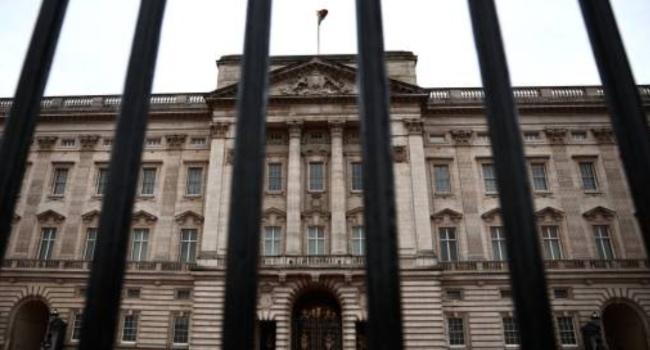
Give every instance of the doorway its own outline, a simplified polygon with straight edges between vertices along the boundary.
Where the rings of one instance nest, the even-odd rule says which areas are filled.
[[[603,314],[603,323],[605,338],[610,350],[649,350],[646,328],[641,315],[632,307],[625,303],[613,303],[605,308]]]
[[[323,292],[313,292],[304,295],[297,300],[293,308],[292,321],[292,350],[342,350],[342,328],[341,309],[339,303],[330,294]]]
[[[8,349],[13,350],[39,350],[41,342],[45,335],[47,329],[49,318],[49,310],[46,304],[39,300],[30,300],[19,307],[14,317]]]

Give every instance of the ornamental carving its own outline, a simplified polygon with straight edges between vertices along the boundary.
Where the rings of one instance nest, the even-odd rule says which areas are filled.
[[[567,129],[551,128],[553,129],[548,129],[544,130],[545,133],[551,144],[564,144],[566,141]]]
[[[473,130],[460,129],[458,130],[454,130],[450,131],[450,133],[454,141],[457,146],[466,146],[471,144],[472,134],[473,136]]]
[[[422,120],[414,119],[407,119],[403,121],[406,129],[407,129],[409,134],[412,135],[422,135],[423,131],[423,124]]]
[[[93,150],[96,145],[97,144],[100,137],[99,135],[82,135],[78,137],[80,142],[81,148],[83,150]]]
[[[601,221],[603,220],[608,221],[614,219],[616,215],[616,211],[600,206],[594,208],[584,213],[583,212],[583,217],[589,220],[594,221]]]
[[[564,212],[558,209],[551,207],[546,207],[544,208],[539,210],[534,213],[538,220],[541,221],[547,220],[552,221],[558,222],[561,221],[564,216]]]
[[[395,145],[393,146],[392,147],[392,153],[394,162],[400,163],[409,161],[408,160],[408,153],[405,145]]]
[[[334,138],[339,137],[337,138],[342,138],[344,129],[345,122],[341,120],[332,120],[328,122],[328,124],[330,129],[331,137]]]
[[[286,123],[288,124],[289,134],[290,138],[298,138],[298,140],[301,136],[303,123],[300,121],[290,121]]]
[[[132,219],[135,222],[145,222],[148,224],[152,224],[157,221],[158,218],[154,215],[147,212],[143,210],[139,210],[133,214]]]
[[[99,210],[93,210],[86,213],[81,216],[83,222],[88,223],[89,223],[96,219],[97,217],[97,219],[100,217],[101,213]]]
[[[44,150],[51,150],[54,146],[55,145],[58,138],[57,136],[37,136],[36,139],[39,149]]]
[[[182,213],[175,216],[175,220],[178,224],[183,225],[190,219],[196,224],[198,224],[203,223],[204,219],[204,217],[203,216],[192,211],[186,211]]]
[[[445,217],[446,218],[452,222],[456,223],[460,221],[463,215],[460,213],[451,209],[447,208],[445,208],[431,215],[432,219],[437,223],[441,223],[445,221]]]
[[[165,135],[166,141],[168,148],[176,149],[180,148],[184,145],[187,138],[187,134],[168,134],[170,135]]]
[[[615,136],[612,130],[613,129],[605,128],[600,128],[596,129],[592,129],[592,132],[600,144],[614,144],[615,142]]]
[[[60,223],[65,220],[65,216],[53,210],[47,210],[45,211],[40,213],[36,215],[37,220],[41,223],[45,223],[49,221],[56,223]]]
[[[224,122],[215,122],[210,125],[211,130],[211,134],[213,138],[225,138],[229,129],[230,125],[230,123]]]
[[[232,148],[228,148],[226,152],[226,164],[232,165],[233,163],[234,165],[235,152],[236,151]]]
[[[286,86],[280,88],[279,91],[284,95],[334,95],[349,94],[352,89],[343,82],[322,74],[322,73],[315,69],[314,70],[301,74],[292,81]]]

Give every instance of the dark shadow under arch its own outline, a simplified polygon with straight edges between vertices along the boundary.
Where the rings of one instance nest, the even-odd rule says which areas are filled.
[[[343,346],[342,343],[342,326],[341,307],[339,303],[333,295],[324,291],[315,290],[303,293],[296,300],[293,306],[292,315],[292,350],[341,350]]]
[[[47,305],[42,301],[38,299],[30,299],[19,305],[14,314],[10,333],[8,350],[39,350],[41,341],[43,340],[47,327],[50,313]]]
[[[610,350],[650,350],[648,343],[647,330],[642,314],[634,307],[626,302],[613,302],[604,308],[602,318],[605,338]]]

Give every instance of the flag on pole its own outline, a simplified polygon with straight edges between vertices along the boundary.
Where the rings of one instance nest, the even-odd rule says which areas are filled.
[[[324,20],[328,13],[328,11],[327,9],[324,9],[317,11],[318,23],[319,27],[321,23]]]

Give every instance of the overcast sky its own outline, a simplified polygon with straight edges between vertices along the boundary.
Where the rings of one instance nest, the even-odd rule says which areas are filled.
[[[514,85],[555,85],[600,84],[581,16],[577,0],[497,0],[499,13]],[[118,94],[122,92],[125,72],[139,4],[137,0],[71,0],[45,95]],[[215,89],[217,72],[215,60],[222,55],[242,53],[246,0],[168,0],[153,92],[203,92]],[[418,55],[418,84],[425,87],[479,86],[480,82],[466,0],[383,0],[385,46],[387,50],[409,50]],[[316,10],[326,7],[330,12],[321,29],[321,50],[323,54],[356,52],[354,0],[274,0],[271,48],[272,55],[312,54],[316,52]],[[0,96],[13,96],[27,46],[40,4],[40,0],[0,0]],[[650,0],[612,0],[637,83],[650,84]]]

